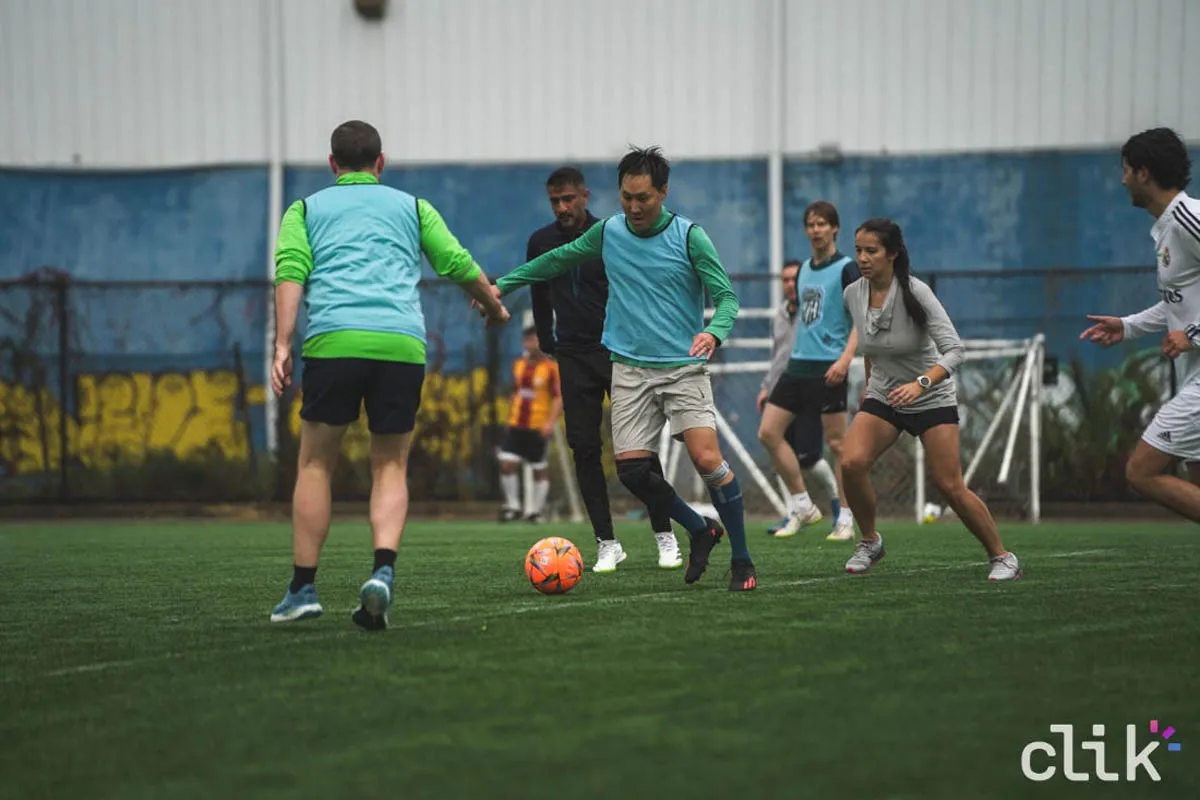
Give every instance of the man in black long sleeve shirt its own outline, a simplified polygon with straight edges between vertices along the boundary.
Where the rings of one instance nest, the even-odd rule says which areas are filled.
[[[611,355],[601,342],[608,296],[608,283],[602,259],[593,259],[576,266],[563,276],[531,286],[531,303],[540,350],[556,358],[559,365],[567,440],[573,452],[577,482],[600,548],[593,571],[611,573],[626,556],[614,534],[606,480],[603,469],[601,432],[604,396],[611,391],[612,371]],[[576,239],[599,221],[587,208],[589,193],[582,172],[572,167],[561,167],[550,175],[546,184],[548,199],[557,221],[534,232],[528,241],[526,262]],[[682,563],[670,518],[651,520],[659,546],[659,567],[676,568]]]

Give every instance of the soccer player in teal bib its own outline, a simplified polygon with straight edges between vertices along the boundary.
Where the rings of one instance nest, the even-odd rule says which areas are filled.
[[[788,365],[769,393],[758,436],[789,491],[788,513],[782,523],[770,532],[777,538],[787,538],[823,518],[807,492],[801,469],[814,467],[822,458],[823,440],[827,440],[836,461],[833,505],[837,511],[833,530],[826,538],[832,540],[853,539],[853,519],[849,508],[842,503],[841,454],[846,425],[847,397],[846,379],[858,342],[842,297],[843,290],[860,277],[855,261],[836,250],[836,238],[840,225],[838,211],[831,203],[819,200],[807,206],[804,215],[806,233],[813,247],[813,257],[804,261],[796,277],[795,291],[797,306],[794,340]],[[792,424],[799,429],[795,438],[802,446],[796,450],[785,436]]]
[[[728,531],[732,553],[730,591],[754,590],[758,580],[746,543],[742,491],[718,444],[708,359],[733,327],[739,307],[737,297],[708,235],[690,220],[662,207],[668,191],[669,164],[657,147],[630,150],[618,166],[619,196],[624,213],[611,216],[576,239],[522,265],[497,281],[498,298],[524,285],[553,279],[589,258],[602,258],[609,285],[602,342],[613,356],[612,432],[619,479],[646,505],[651,517],[669,516],[690,532],[691,546],[684,581],[695,584],[706,571],[712,549]],[[669,422],[671,435],[684,442],[694,465],[708,486],[710,497],[724,525],[703,517],[682,500],[655,467],[660,431]],[[713,297],[714,317],[706,328],[704,324],[705,290]]]
[[[291,345],[302,298],[309,318],[303,349],[301,428],[297,476],[293,499],[293,579],[285,595],[269,616],[272,622],[290,622],[322,614],[315,583],[318,560],[331,523],[331,482],[344,434],[365,406],[370,434],[371,493],[370,520],[374,544],[374,572],[360,589],[361,604],[351,617],[360,628],[372,631],[386,629],[393,596],[395,559],[408,511],[407,463],[424,377],[426,331],[418,287],[423,253],[437,273],[457,283],[482,306],[490,321],[505,322],[509,317],[479,266],[453,236],[436,210],[427,201],[378,183],[384,160],[379,132],[364,121],[349,121],[332,132],[330,164],[336,183],[290,206],[281,221],[276,250],[275,304],[276,334],[271,383],[277,397],[291,384],[293,368]]]

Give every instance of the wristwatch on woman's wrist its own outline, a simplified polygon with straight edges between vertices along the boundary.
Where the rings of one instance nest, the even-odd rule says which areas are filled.
[[[932,385],[932,381],[928,376],[924,375],[920,375],[916,380],[918,384],[924,391],[928,391]]]

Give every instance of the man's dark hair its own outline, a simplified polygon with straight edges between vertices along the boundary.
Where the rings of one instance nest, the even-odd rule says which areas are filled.
[[[644,148],[633,147],[620,161],[618,169],[618,188],[623,183],[623,179],[628,175],[648,175],[654,188],[661,191],[668,183],[670,168],[669,162],[663,155],[660,147],[655,146]]]
[[[352,120],[343,123],[334,130],[331,136],[331,153],[337,165],[344,170],[364,170],[373,167],[382,151],[381,139],[377,130],[370,124],[357,120]]]
[[[1151,178],[1163,189],[1185,189],[1190,180],[1191,161],[1186,148],[1178,135],[1172,129],[1161,127],[1143,131],[1129,138],[1121,149],[1121,157],[1134,170],[1147,168]]]
[[[836,208],[832,203],[822,200],[817,200],[808,205],[805,210],[802,219],[806,225],[810,214],[814,214],[823,219],[833,227],[840,228],[839,216]]]
[[[568,186],[579,187],[586,187],[586,182],[583,174],[578,168],[571,166],[563,166],[554,170],[549,176],[546,181],[546,188],[559,188]]]
[[[524,337],[533,336],[537,334],[537,330],[535,326],[530,326],[523,329],[522,336]]]
[[[794,267],[798,269],[802,267],[802,261],[795,259],[787,259],[783,264],[782,269],[786,269]]]

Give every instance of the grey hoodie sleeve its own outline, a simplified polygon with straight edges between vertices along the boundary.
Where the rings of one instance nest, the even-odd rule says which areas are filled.
[[[927,285],[917,280],[911,280],[912,292],[927,312],[928,318],[927,332],[934,343],[940,355],[938,363],[952,376],[965,359],[965,348],[950,318],[937,297]]]
[[[795,337],[795,323],[788,315],[785,303],[779,307],[771,321],[771,333],[772,339],[770,365],[761,386],[764,391],[771,392],[788,365]]]

